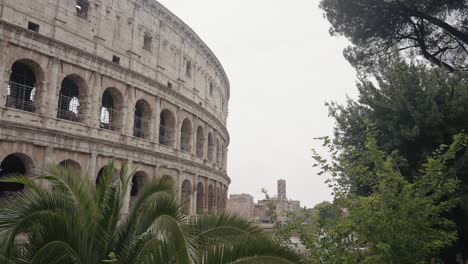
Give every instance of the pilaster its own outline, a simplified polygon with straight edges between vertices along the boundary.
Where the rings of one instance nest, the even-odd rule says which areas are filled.
[[[92,152],[89,159],[88,170],[88,174],[91,178],[90,180],[94,182],[97,176],[96,166],[97,158],[97,154],[94,152]]]
[[[97,73],[93,75],[92,81],[89,85],[88,96],[88,103],[89,107],[87,113],[87,117],[84,122],[89,126],[93,128],[99,128],[100,120],[100,112],[102,104],[101,99],[102,101],[102,93],[104,92],[102,86],[102,80],[103,76]]]
[[[180,146],[181,128],[181,119],[180,114],[181,116],[181,111],[180,107],[177,107],[175,115],[175,143],[174,148],[178,150],[180,150]]]
[[[42,88],[37,88],[40,95],[41,95],[40,110],[41,114],[50,118],[56,118],[57,116],[58,103],[58,99],[61,87],[61,83],[58,79],[60,66],[60,60],[56,58],[50,58],[50,68],[46,70],[44,74],[45,82]]]
[[[152,138],[151,139],[152,142],[159,143],[159,130],[160,122],[161,102],[161,98],[156,96],[155,101],[154,113],[152,116],[152,124],[153,132],[151,135]]]
[[[7,60],[7,56],[6,52],[8,48],[8,42],[4,41],[5,40],[0,39],[0,107],[6,106],[7,91],[9,76],[11,72],[10,67],[10,65],[6,65]]]

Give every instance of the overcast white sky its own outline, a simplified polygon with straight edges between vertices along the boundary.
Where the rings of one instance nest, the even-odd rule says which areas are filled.
[[[330,191],[324,183],[325,177],[317,175],[317,171],[312,166],[311,149],[321,147],[313,138],[332,134],[333,121],[329,117],[324,102],[332,100],[343,102],[347,96],[356,97],[355,72],[342,55],[342,49],[348,45],[345,39],[330,36],[328,32],[329,25],[318,6],[320,0],[297,0],[291,1],[269,0],[158,0],[193,28],[214,52],[224,66],[231,83],[230,114],[228,120],[228,127],[231,137],[228,158],[228,173],[232,180],[229,190],[229,194],[246,193],[253,194],[256,200],[262,198],[261,189],[266,188],[271,193],[276,194],[276,180],[281,178],[287,180],[287,196],[310,207],[322,201],[331,199]]]

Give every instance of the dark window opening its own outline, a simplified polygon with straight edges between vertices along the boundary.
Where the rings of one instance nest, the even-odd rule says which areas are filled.
[[[189,215],[190,214],[191,194],[191,185],[189,181],[187,180],[185,180],[182,185],[181,192],[181,201],[182,209],[185,215]]]
[[[139,100],[136,105],[135,107],[134,118],[134,135],[135,137],[144,138],[148,138],[149,134],[150,113],[149,107],[146,102],[142,101],[144,100]]]
[[[215,146],[212,134],[210,132],[208,135],[208,150],[207,157],[209,161],[213,161],[214,157],[214,148]]]
[[[208,211],[209,213],[213,213],[214,207],[214,190],[212,186],[210,185],[208,189]]]
[[[190,78],[191,78],[192,74],[192,63],[189,61],[187,61],[186,64],[186,76]]]
[[[120,58],[114,55],[112,59],[112,62],[118,64],[120,64]]]
[[[133,176],[131,186],[131,191],[130,195],[133,197],[137,196],[138,194],[138,190],[139,192],[138,187],[139,187],[138,184],[138,176]]]
[[[118,181],[120,177],[119,172],[118,170],[114,168],[113,172],[110,172],[110,165],[106,165],[100,169],[97,175],[95,183],[97,185],[101,184],[103,180],[103,175],[104,177],[105,173],[111,173],[112,179],[110,180],[114,183]]]
[[[202,158],[203,158],[204,152],[205,139],[204,135],[204,131],[202,127],[200,125],[197,129],[197,133],[196,138],[197,136],[196,143],[196,153],[197,157]]]
[[[39,27],[39,25],[32,22],[28,22],[28,29],[35,32],[39,32],[40,25]]]
[[[112,96],[110,92],[106,90],[103,95],[102,102],[102,104],[100,116],[100,128],[109,129],[109,130],[113,130],[113,118],[115,114],[114,105],[114,101]]]
[[[186,152],[190,153],[192,148],[192,129],[190,121],[187,119],[185,119],[182,124],[181,133],[180,149],[185,152]]]
[[[159,137],[159,143],[165,145],[169,146],[173,146],[175,130],[175,120],[172,114],[169,110],[166,110],[162,111],[160,116]]]
[[[84,18],[88,18],[89,6],[89,2],[85,0],[76,0],[76,15],[79,17]]]
[[[153,38],[150,36],[146,34],[144,36],[144,42],[143,49],[148,50],[146,51],[151,51],[152,49],[152,42]]]
[[[0,178],[7,176],[11,174],[26,174],[26,167],[24,163],[20,158],[15,155],[9,155],[1,162],[0,167]],[[0,198],[12,198],[16,194],[24,189],[24,185],[16,183],[0,183]]]
[[[59,96],[59,102],[58,107],[57,118],[77,122],[79,121],[78,117],[79,113],[79,105],[80,107],[79,98],[80,94],[79,93],[79,88],[75,82],[71,79],[67,77],[62,82],[61,88]]]
[[[204,205],[205,199],[204,188],[202,183],[199,183],[197,186],[197,191],[196,208],[196,213],[199,214],[203,214],[204,212]]]
[[[7,102],[5,106],[31,112],[34,112],[35,108],[34,103],[35,103],[36,87],[36,78],[34,73],[25,63],[17,62],[13,64],[8,87],[7,88]]]
[[[210,82],[209,92],[210,96],[213,96],[214,87],[213,83]]]
[[[171,82],[168,82],[167,84],[168,88],[172,88],[173,86]]]

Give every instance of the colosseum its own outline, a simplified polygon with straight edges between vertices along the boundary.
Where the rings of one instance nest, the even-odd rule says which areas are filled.
[[[150,178],[166,175],[171,176],[177,184],[184,210],[191,215],[207,212],[218,212],[224,209],[230,180],[226,172],[227,149],[229,136],[226,126],[230,93],[229,81],[218,59],[194,31],[166,8],[154,0],[0,0],[0,81],[3,85],[0,90],[0,177],[13,172],[29,174],[47,162],[74,167],[88,173],[98,184],[100,171],[113,160],[118,168],[124,163],[136,170],[127,199],[129,204],[140,188]],[[0,183],[0,196],[8,196],[24,189],[22,185]]]

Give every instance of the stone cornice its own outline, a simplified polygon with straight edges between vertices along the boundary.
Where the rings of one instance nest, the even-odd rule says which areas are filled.
[[[143,75],[133,70],[124,67],[111,61],[98,56],[68,44],[40,34],[19,26],[10,23],[0,19],[0,28],[20,35],[63,51],[74,54],[79,57],[86,59],[94,63],[97,63],[115,71],[143,82],[152,87],[157,87],[159,91],[176,98],[187,104],[207,117],[221,128],[227,137],[227,144],[229,144],[230,138],[226,127],[217,117],[198,104],[194,102],[189,98],[175,91],[160,83],[156,80]]]

